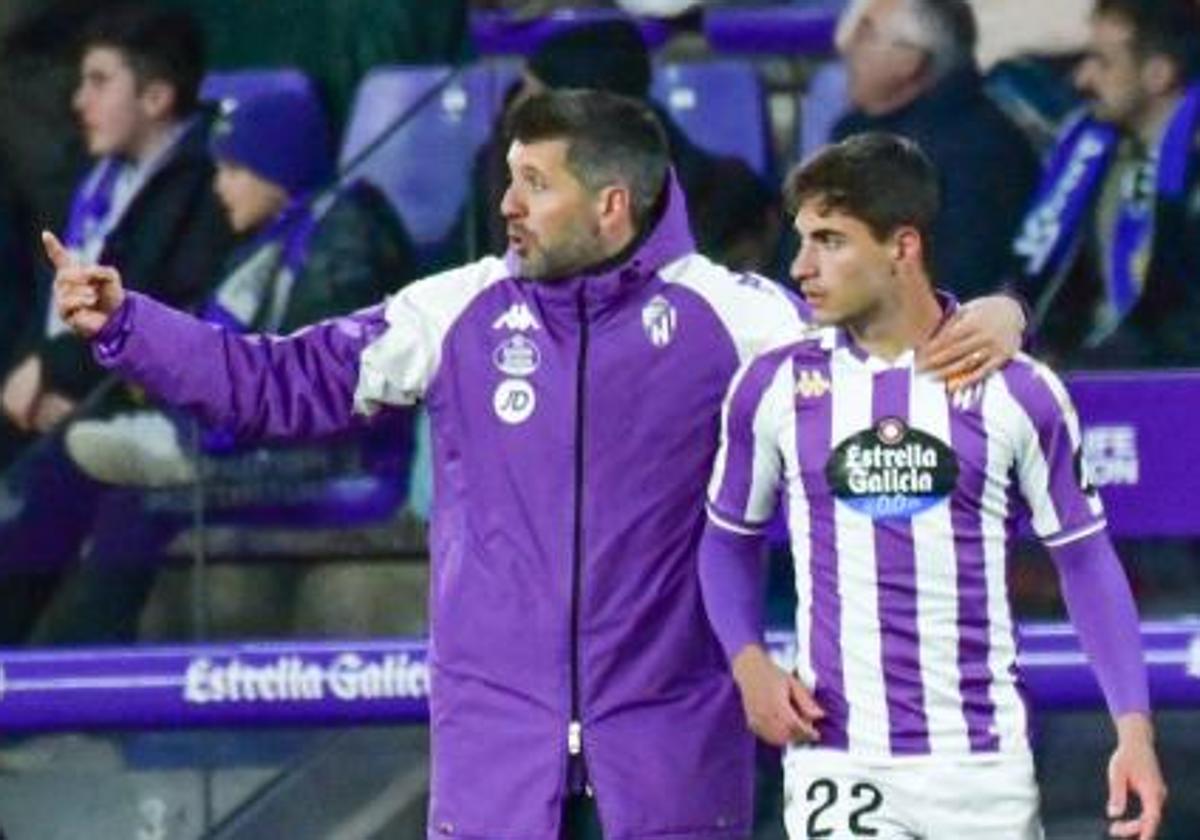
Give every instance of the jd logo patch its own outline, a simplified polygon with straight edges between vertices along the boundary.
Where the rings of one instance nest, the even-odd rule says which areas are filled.
[[[494,410],[498,417],[507,424],[514,425],[525,422],[532,414],[536,405],[536,396],[533,388],[528,381],[521,379],[507,379],[500,383],[494,395]]]
[[[835,448],[826,464],[826,479],[835,497],[852,508],[874,519],[909,518],[939,503],[951,493],[958,479],[959,465],[954,451],[940,440],[926,432],[908,427],[901,418],[889,417],[881,420],[873,427],[850,436]]]

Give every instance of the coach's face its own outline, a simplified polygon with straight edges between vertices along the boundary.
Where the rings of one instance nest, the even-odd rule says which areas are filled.
[[[566,140],[546,140],[526,144],[516,140],[512,143],[507,158],[510,174],[510,183],[501,201],[501,213],[506,221],[509,249],[518,259],[522,275],[531,279],[548,280],[563,278],[602,261],[606,256],[605,240],[601,231],[601,209],[599,197],[592,195],[568,168]]]
[[[880,242],[866,224],[856,218],[826,207],[818,199],[804,202],[797,214],[795,224],[801,243],[790,272],[811,309],[813,319],[817,324],[850,326],[867,321],[882,307],[889,305],[897,291],[896,273],[897,251],[894,234]]]

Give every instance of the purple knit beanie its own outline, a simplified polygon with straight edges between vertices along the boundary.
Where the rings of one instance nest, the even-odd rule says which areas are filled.
[[[303,195],[332,181],[335,168],[328,126],[319,104],[312,96],[293,91],[278,91],[255,96],[236,102],[222,116],[214,127],[210,145],[214,159],[243,166],[263,178],[281,187],[292,197]]]

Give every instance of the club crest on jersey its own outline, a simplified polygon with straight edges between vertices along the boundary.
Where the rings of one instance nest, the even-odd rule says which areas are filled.
[[[821,370],[803,369],[798,371],[795,389],[795,395],[805,399],[817,399],[826,395],[831,390],[831,383]]]
[[[540,364],[540,352],[536,344],[523,334],[518,333],[511,336],[498,346],[493,353],[493,361],[497,369],[509,376],[516,377],[523,377],[532,375],[538,368]]]
[[[900,417],[886,417],[872,427],[846,438],[833,451],[826,465],[826,479],[834,496],[853,509],[874,519],[910,518],[944,500],[952,491],[957,481],[959,470],[958,460],[953,450],[939,439],[923,431],[909,427]]]
[[[540,325],[533,315],[528,305],[524,303],[516,303],[511,306],[494,321],[492,326],[494,330],[506,329],[517,332],[532,331],[540,329]]]
[[[495,413],[502,421],[510,425],[516,425],[525,422],[532,414],[536,406],[536,394],[531,384],[523,379],[506,379],[500,383],[494,395],[493,402]]]
[[[642,323],[647,336],[652,344],[657,347],[664,347],[671,343],[677,326],[677,312],[671,303],[661,295],[655,295],[642,310]]]

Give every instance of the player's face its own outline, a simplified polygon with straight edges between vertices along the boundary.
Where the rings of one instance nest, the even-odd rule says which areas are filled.
[[[509,249],[518,259],[522,275],[532,279],[554,279],[564,277],[601,261],[605,256],[597,200],[572,173],[567,166],[567,141],[549,140],[525,144],[514,140],[507,155],[511,181],[501,203],[501,212],[507,224]]]
[[[132,69],[120,51],[110,47],[95,47],[87,50],[82,61],[80,81],[73,97],[73,106],[78,116],[89,153],[95,156],[115,155],[122,156],[135,156],[146,137],[149,115],[145,98]]]
[[[278,215],[287,203],[287,194],[281,187],[259,176],[249,169],[226,161],[218,161],[214,188],[224,208],[231,227],[236,233],[243,233],[260,228]]]
[[[1149,96],[1142,79],[1144,64],[1135,53],[1132,27],[1118,18],[1100,15],[1092,18],[1091,35],[1085,56],[1076,70],[1075,83],[1082,93],[1090,99],[1090,107],[1096,117],[1127,128],[1135,128],[1149,105]]]
[[[824,207],[820,201],[811,200],[804,203],[797,214],[795,224],[801,244],[789,271],[811,309],[813,321],[822,325],[849,325],[863,320],[888,303],[897,286],[895,279],[897,252],[893,239],[877,240],[869,227],[856,218]]]

